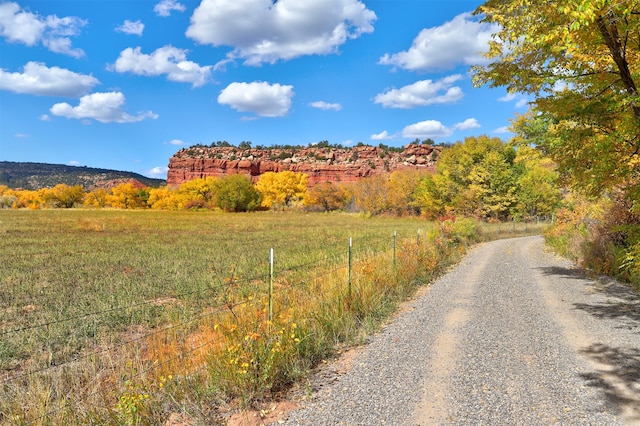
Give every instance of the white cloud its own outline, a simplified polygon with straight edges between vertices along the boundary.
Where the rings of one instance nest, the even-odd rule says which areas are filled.
[[[14,135],[17,138],[29,138],[30,136],[29,134],[23,133],[18,133]]]
[[[241,83],[233,82],[221,91],[217,101],[221,104],[228,104],[234,109],[241,112],[251,112],[264,117],[278,117],[285,116],[288,112],[291,106],[291,100],[294,95],[293,86],[289,85],[271,84],[264,82]]]
[[[332,110],[337,111],[341,110],[342,106],[338,103],[329,103],[322,101],[317,101],[309,104],[311,106],[315,108],[326,110]]]
[[[374,101],[376,103],[381,104],[385,107],[406,109],[436,104],[453,103],[463,98],[462,90],[457,86],[452,85],[463,77],[458,74],[446,77],[435,82],[431,80],[422,80],[398,89],[393,89],[377,95]]]
[[[148,171],[147,175],[151,177],[166,179],[166,176],[168,171],[168,167],[157,166]]]
[[[371,140],[387,140],[392,139],[392,135],[391,137],[385,129],[383,132],[376,134],[371,135]]]
[[[111,68],[120,73],[131,72],[138,75],[151,76],[156,76],[165,74],[170,81],[191,83],[193,87],[198,87],[204,85],[210,79],[212,66],[201,66],[194,62],[186,60],[187,50],[180,49],[167,45],[157,49],[149,55],[145,54],[141,52],[141,47],[132,48],[128,48],[120,52],[119,56],[115,63]]]
[[[445,126],[440,121],[434,120],[428,120],[412,124],[405,127],[402,131],[402,136],[406,138],[418,139],[435,138],[442,138],[452,136],[456,130],[469,130],[481,127],[476,118],[469,118],[462,122],[454,124],[453,126]]]
[[[11,73],[0,68],[0,90],[8,90],[16,93],[49,96],[77,97],[85,94],[91,91],[94,86],[100,83],[94,76],[76,73],[69,70],[57,67],[47,67],[45,64],[37,62],[28,62],[23,68],[23,73],[16,72]]]
[[[528,105],[529,101],[528,100],[524,95],[516,93],[509,93],[504,96],[499,98],[498,97],[498,101],[503,102],[509,102],[516,101],[515,107],[518,108],[522,108]]]
[[[402,131],[402,136],[406,138],[416,138],[421,139],[430,138],[447,137],[453,134],[453,130],[445,126],[440,122],[436,120],[427,120],[406,126]]]
[[[186,145],[186,142],[183,141],[179,139],[173,139],[168,143],[171,145],[181,146],[182,145]]]
[[[481,127],[477,119],[473,118],[469,118],[464,121],[456,124],[454,126],[455,129],[462,130],[469,130],[479,128]]]
[[[51,117],[47,114],[43,114],[38,117],[40,119],[38,120],[49,122],[47,121],[51,121]]]
[[[116,27],[116,31],[121,32],[126,34],[142,36],[144,29],[144,24],[139,20],[135,21],[125,20],[122,26]]]
[[[159,16],[166,17],[170,16],[171,12],[174,10],[181,12],[185,12],[186,8],[183,4],[180,3],[175,0],[162,0],[154,6],[154,12]]]
[[[511,131],[509,127],[510,126],[504,126],[494,130],[493,133],[497,134],[501,134],[510,133]]]
[[[515,93],[507,93],[505,96],[498,98],[498,101],[503,102],[510,102],[516,99],[519,96]]]
[[[70,160],[68,164],[72,166],[79,166],[81,163],[77,161],[73,160]]]
[[[262,63],[273,63],[306,55],[337,53],[339,47],[349,39],[358,38],[361,34],[372,32],[376,15],[358,0],[280,0],[276,2],[269,0],[203,0],[191,16],[191,24],[187,30],[186,35],[200,43],[216,46],[230,46],[234,48],[227,56],[228,59],[244,59],[246,65],[258,65]]]
[[[105,123],[115,122],[120,123],[128,123],[141,121],[147,118],[151,118],[155,119],[159,116],[149,111],[134,116],[124,112],[121,107],[125,104],[125,96],[120,92],[105,92],[103,93],[95,93],[81,97],[78,106],[74,107],[67,103],[57,103],[50,108],[50,111],[53,115],[76,119],[94,119],[100,122]]]
[[[84,50],[72,48],[70,37],[78,35],[82,27],[86,25],[87,21],[74,17],[66,17],[60,18],[55,15],[42,17],[21,8],[19,4],[14,2],[0,3],[0,35],[10,42],[22,43],[28,46],[34,46],[40,43],[53,52],[65,54],[77,58],[84,56]]]
[[[464,13],[457,16],[451,21],[445,23],[441,26],[423,29],[414,40],[411,47],[406,51],[393,54],[386,54],[380,58],[379,63],[385,65],[390,65],[413,71],[439,71],[451,69],[460,64],[473,65],[484,63],[482,54],[488,51],[488,44],[492,34],[498,32],[498,26],[494,24],[481,23],[469,13]]]

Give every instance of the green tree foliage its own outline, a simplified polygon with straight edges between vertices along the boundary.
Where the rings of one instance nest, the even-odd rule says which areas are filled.
[[[216,206],[228,212],[232,212],[255,211],[260,205],[260,194],[255,188],[248,176],[239,174],[234,174],[217,180],[215,184],[215,196],[214,201]]]
[[[529,218],[549,214],[558,202],[559,193],[557,189],[555,173],[551,163],[543,161],[540,153],[527,147],[517,150],[512,146],[504,143],[499,139],[484,136],[466,138],[463,143],[457,143],[443,152],[437,165],[437,174],[423,178],[415,191],[415,202],[426,217],[433,218],[449,215],[471,216],[487,220],[504,220],[515,217]]]
[[[566,179],[583,191],[594,195],[618,186],[637,187],[640,173],[640,104],[637,87],[640,71],[640,4],[630,0],[565,0],[557,2],[538,0],[488,0],[476,12],[482,14],[484,21],[499,25],[487,57],[493,62],[475,68],[475,83],[505,86],[509,91],[533,94],[536,98],[534,102],[537,114],[530,118],[540,121],[530,127],[547,127],[546,136],[537,142],[549,152]]]

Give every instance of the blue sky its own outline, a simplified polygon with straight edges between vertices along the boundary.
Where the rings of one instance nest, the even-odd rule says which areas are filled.
[[[470,14],[482,1],[450,0],[171,0],[0,0],[0,161],[25,161],[88,166],[138,172],[147,176],[165,178],[169,158],[182,147],[225,140],[235,145],[248,140],[254,145],[282,144],[303,145],[324,140],[334,143],[402,146],[417,138],[449,143],[479,134],[509,138],[505,128],[514,114],[525,112],[527,99],[500,89],[473,88],[468,67],[478,64],[494,29]]]

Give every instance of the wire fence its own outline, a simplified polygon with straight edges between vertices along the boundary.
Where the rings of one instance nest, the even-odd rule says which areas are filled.
[[[197,330],[205,326],[215,327],[221,315],[234,313],[241,307],[256,303],[257,298],[268,300],[268,321],[273,321],[274,314],[290,307],[277,304],[295,303],[294,297],[289,297],[292,292],[306,292],[308,297],[320,300],[327,294],[338,292],[346,293],[349,300],[354,297],[353,282],[358,279],[359,264],[389,262],[395,266],[402,250],[413,250],[430,243],[424,230],[418,230],[413,237],[398,240],[395,231],[392,237],[371,241],[365,246],[345,242],[345,248],[318,259],[278,269],[278,253],[272,249],[269,264],[265,264],[265,273],[257,276],[237,277],[232,273],[206,289],[168,294],[156,299],[79,314],[46,322],[16,326],[0,323],[0,340],[10,338],[41,338],[43,347],[55,348],[62,343],[55,339],[65,339],[65,330],[81,327],[97,329],[99,324],[108,324],[110,315],[129,316],[134,324],[136,312],[151,307],[157,310],[173,310],[188,297],[206,298],[212,301],[207,308],[187,317],[174,316],[177,320],[164,324],[141,324],[126,332],[115,332],[108,338],[98,334],[89,337],[71,353],[45,356],[42,362],[42,354],[36,354],[13,370],[2,369],[0,375],[0,420],[1,424],[50,424],[61,418],[86,418],[91,410],[101,412],[105,423],[118,420],[112,406],[123,403],[123,395],[145,395],[141,389],[132,389],[132,383],[150,376],[157,378],[169,370],[186,382],[207,374],[206,350],[219,342],[219,336],[214,334],[202,342],[191,339]],[[173,347],[180,341],[179,349],[167,353],[162,357],[150,357],[149,350],[150,345]],[[318,285],[324,281],[331,281],[331,285]],[[34,394],[42,395],[34,403]],[[312,290],[317,287],[321,293]],[[3,357],[9,354],[0,352]]]

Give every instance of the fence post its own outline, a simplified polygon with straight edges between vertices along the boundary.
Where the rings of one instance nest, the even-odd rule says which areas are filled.
[[[393,261],[394,269],[396,266],[396,257],[397,247],[396,243],[397,237],[397,232],[398,231],[394,230],[393,237]]]
[[[274,267],[274,250],[272,247],[270,250],[270,270],[269,293],[269,303],[268,307],[269,313],[269,321],[272,322],[273,320],[273,289]]]
[[[350,237],[349,240],[348,261],[348,299],[351,300],[352,292],[352,237]]]

